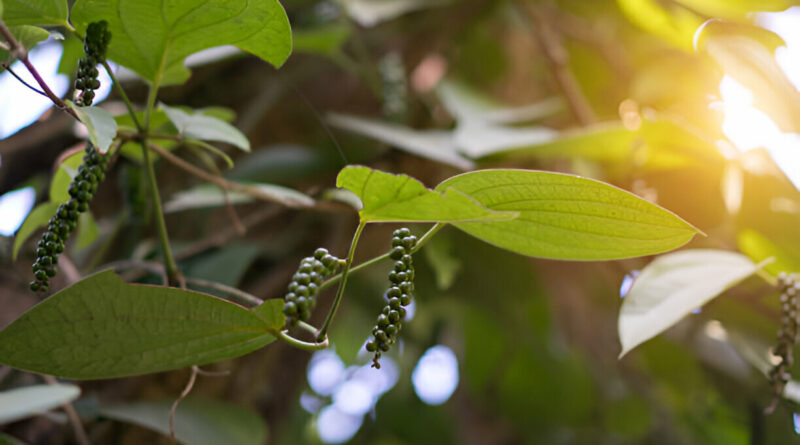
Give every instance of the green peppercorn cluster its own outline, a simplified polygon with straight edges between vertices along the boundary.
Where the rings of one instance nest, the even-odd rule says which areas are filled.
[[[102,21],[90,23],[87,28],[84,43],[85,58],[80,59],[77,77],[75,84],[76,90],[82,91],[76,101],[79,106],[87,106],[91,105],[95,95],[95,91],[100,85],[98,78],[99,73],[97,66],[105,61],[106,50],[112,34],[107,29],[107,21]]]
[[[400,228],[393,233],[392,246],[389,257],[395,261],[393,269],[389,274],[391,286],[385,293],[387,303],[378,317],[372,332],[374,339],[366,343],[366,350],[374,353],[372,366],[379,369],[380,365],[379,361],[382,352],[386,352],[395,341],[402,326],[402,322],[406,315],[405,307],[411,303],[414,287],[413,282],[415,273],[411,254],[417,242],[417,237],[412,235],[408,228]]]
[[[100,182],[104,180],[109,156],[100,154],[92,144],[88,144],[83,159],[83,163],[79,166],[77,174],[70,184],[68,191],[71,198],[65,203],[59,205],[55,214],[49,221],[46,230],[38,244],[36,252],[37,258],[32,267],[35,280],[29,284],[32,291],[46,291],[49,287],[49,279],[56,275],[56,266],[59,254],[64,250],[66,240],[71,232],[76,228],[79,214],[87,210]]]
[[[780,301],[781,305],[781,326],[777,336],[777,345],[772,349],[775,356],[779,357],[780,361],[769,371],[769,378],[773,388],[776,399],[782,395],[785,386],[791,378],[790,369],[793,363],[793,348],[797,337],[800,324],[800,284],[796,280],[796,276],[781,272],[778,277],[778,282],[781,289]]]
[[[298,320],[307,321],[310,317],[310,313],[316,303],[316,297],[319,287],[326,278],[335,272],[340,263],[340,259],[332,255],[324,248],[319,248],[314,253],[313,257],[307,257],[302,260],[298,269],[288,287],[288,291],[284,298],[285,302],[283,311],[286,316],[288,327],[296,324]]]

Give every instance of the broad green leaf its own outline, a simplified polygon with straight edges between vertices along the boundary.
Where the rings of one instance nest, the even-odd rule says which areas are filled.
[[[267,426],[259,414],[244,407],[226,402],[189,398],[180,402],[175,414],[175,436],[177,441],[185,445],[261,445],[267,443]],[[173,400],[146,401],[100,407],[100,416],[137,425],[156,431],[166,436],[170,435],[169,418]]]
[[[3,0],[4,5],[0,9],[3,20],[8,26],[26,25],[53,26],[65,26],[69,28],[67,0]]]
[[[687,51],[692,51],[692,39],[695,31],[702,23],[702,19],[690,11],[677,4],[663,4],[656,0],[616,0],[621,10],[630,21],[644,30],[659,37],[670,44]]]
[[[303,52],[330,56],[339,52],[342,46],[349,38],[351,34],[351,29],[348,25],[333,24],[311,29],[293,29],[293,50],[296,52]]]
[[[150,117],[150,126],[153,133],[171,136],[178,136],[177,131],[163,110],[158,109],[154,109]],[[140,163],[143,163],[142,149],[140,143],[136,141],[130,141],[123,144],[120,148],[120,153],[127,158]],[[134,122],[128,113],[115,116],[114,118],[118,125],[118,129],[133,132],[137,131]],[[167,139],[154,141],[163,149],[170,151],[178,146],[178,141]],[[136,115],[139,122],[143,122],[144,112],[137,112]],[[159,159],[157,154],[151,153],[151,158]]]
[[[622,348],[621,357],[633,348],[657,335],[672,326],[695,309],[705,304],[729,288],[756,272],[761,267],[742,254],[727,251],[707,249],[691,249],[660,256],[643,269],[637,277],[622,304],[618,320],[618,331]]]
[[[184,138],[228,143],[248,152],[250,151],[250,144],[245,135],[241,133],[238,129],[220,119],[200,113],[190,114],[178,108],[171,107],[161,104],[160,107],[166,114]]]
[[[772,262],[764,266],[764,270],[774,276],[776,276],[781,272],[795,273],[800,271],[800,254],[792,249],[791,244],[787,245],[779,246],[761,233],[757,231],[749,229],[745,229],[740,232],[737,237],[737,242],[739,250],[754,261],[759,262],[772,258]]]
[[[314,205],[314,199],[296,190],[272,184],[239,184],[250,188],[252,193],[232,190],[227,192],[227,201],[232,204],[243,204],[252,202],[258,199],[281,203],[294,207],[308,207]],[[226,204],[225,196],[218,186],[210,184],[203,184],[175,194],[164,206],[164,211],[170,213],[192,209],[220,207]]]
[[[28,311],[0,332],[0,363],[19,369],[73,379],[103,379],[145,374],[209,363],[240,356],[264,346],[275,339],[273,333],[281,327],[268,324],[242,307],[202,293],[158,286],[127,284],[111,271],[105,271],[86,278],[54,294]]]
[[[75,176],[85,154],[85,150],[80,150],[68,156],[60,163],[58,168],[51,181],[49,191],[49,201],[57,203],[65,203],[71,198],[68,192],[70,183]]]
[[[499,220],[513,218],[516,212],[497,212],[487,209],[465,194],[456,190],[444,189],[440,191],[431,191],[418,181],[406,175],[396,175],[360,166],[348,166],[341,170],[337,178],[337,187],[344,188],[354,193],[361,199],[362,207],[359,213],[362,221],[371,222],[410,221],[454,221]]]
[[[800,113],[800,94],[778,64],[774,54],[775,48],[784,45],[783,40],[775,34],[760,27],[735,23],[729,23],[717,20],[709,20],[696,32],[696,50],[709,55],[719,65],[722,70],[752,92],[754,100],[753,106],[767,113],[780,129],[786,132],[800,132],[800,122],[797,118]]]
[[[679,247],[687,242],[699,231],[676,215],[631,193],[599,181],[566,174],[539,171],[498,169],[474,171],[449,178],[436,187],[437,191],[453,189],[463,192],[491,210],[519,212],[519,217],[513,220],[478,222],[455,222],[455,226],[468,233],[491,244],[528,256],[570,260],[602,260],[628,258],[664,252]]]
[[[284,301],[281,299],[269,299],[262,304],[252,309],[251,312],[260,318],[266,323],[271,326],[284,326],[285,322],[285,317],[283,310]]]
[[[83,33],[88,23],[103,19],[108,21],[112,38],[108,48],[108,58],[133,70],[148,81],[159,85],[180,84],[188,79],[190,72],[183,64],[185,57],[205,49],[230,44],[259,57],[277,67],[283,63],[291,52],[291,31],[285,11],[277,0],[212,0],[201,2],[194,0],[179,0],[167,2],[159,0],[78,0],[72,8],[71,20],[79,32]]]
[[[373,138],[410,153],[456,167],[462,170],[469,170],[475,167],[473,163],[459,154],[456,147],[452,132],[439,130],[419,131],[407,127],[341,114],[330,114],[326,119],[331,125],[369,137]]]
[[[80,58],[82,58],[84,54],[83,41],[72,33],[68,33],[62,42],[63,51],[59,63],[57,72],[64,75],[71,76],[77,71]]]
[[[101,108],[92,106],[86,107],[77,106],[70,101],[65,101],[76,113],[83,124],[87,127],[91,141],[99,152],[105,154],[108,150],[117,132],[117,123],[111,115],[105,110]]]
[[[79,215],[77,231],[74,238],[75,240],[75,247],[80,250],[85,248],[92,244],[97,238],[99,234],[97,223],[93,216],[91,211],[86,211]]]
[[[0,424],[8,423],[34,415],[40,414],[76,399],[80,394],[80,388],[74,385],[66,384],[49,385],[41,384],[7,390],[0,392]]]
[[[23,223],[17,231],[15,237],[12,255],[12,259],[16,260],[21,247],[28,238],[38,229],[47,225],[48,221],[55,213],[59,204],[60,203],[49,201],[39,205],[30,212]]]

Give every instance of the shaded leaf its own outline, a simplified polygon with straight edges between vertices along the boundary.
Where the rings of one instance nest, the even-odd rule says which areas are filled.
[[[8,423],[34,415],[43,413],[78,398],[81,392],[78,386],[67,384],[59,384],[55,385],[41,384],[11,389],[0,392],[0,424]]]
[[[49,189],[49,201],[57,203],[66,203],[70,198],[68,191],[72,179],[77,175],[77,171],[82,162],[85,150],[80,150],[68,156],[60,163],[51,181]]]
[[[237,147],[245,151],[250,151],[250,144],[246,136],[233,126],[222,120],[212,116],[200,113],[190,114],[178,108],[171,107],[161,104],[160,107],[166,114],[178,130],[179,134],[188,139],[196,139],[206,141],[214,141],[228,143]]]
[[[267,442],[267,426],[261,417],[255,412],[241,406],[219,401],[204,400],[189,398],[180,402],[175,413],[175,436],[177,441],[186,445],[261,445]],[[108,418],[141,426],[158,432],[166,436],[170,435],[169,419],[172,400],[146,401],[100,407],[100,415]]]
[[[9,27],[9,29],[14,36],[25,48],[29,50],[41,42],[47,39],[51,34],[46,30],[35,26],[25,25],[21,25],[19,26]],[[0,60],[8,60],[9,52],[3,49],[0,49]]]
[[[737,242],[739,250],[754,261],[759,262],[772,258],[774,260],[764,266],[764,270],[774,276],[776,276],[781,272],[800,272],[800,255],[796,252],[791,251],[791,244],[780,247],[760,232],[749,229],[745,229],[740,232],[737,237]]]
[[[506,127],[475,119],[467,119],[459,122],[454,135],[454,143],[458,150],[472,158],[479,158],[491,153],[517,147],[543,144],[551,142],[558,137],[558,131],[541,126],[529,127]]]
[[[101,108],[92,106],[86,107],[77,106],[70,101],[65,101],[76,113],[83,124],[87,127],[91,141],[99,152],[105,154],[108,150],[115,136],[118,128],[117,123],[112,116],[108,112]]]
[[[74,379],[102,379],[138,375],[203,364],[244,355],[273,341],[273,332],[280,327],[268,324],[242,307],[205,294],[179,289],[145,285],[126,284],[110,270],[86,278],[54,294],[28,311],[0,332],[0,363],[20,369]]]
[[[311,29],[293,29],[293,50],[296,52],[305,52],[330,56],[335,54],[340,51],[341,47],[349,38],[351,34],[351,29],[348,25],[332,24]]]
[[[89,246],[97,239],[99,232],[96,220],[95,220],[91,211],[81,212],[79,216],[78,223],[77,232],[75,236],[75,247],[78,249],[83,249]]]
[[[49,201],[37,206],[30,212],[21,226],[16,232],[12,254],[12,259],[16,260],[21,247],[28,238],[38,229],[47,225],[48,221],[55,213],[59,204],[60,203]]]
[[[26,443],[19,440],[13,437],[0,432],[0,445],[26,445]],[[0,7],[0,11],[1,13],[1,9]]]
[[[439,191],[431,191],[418,181],[406,175],[395,175],[361,166],[348,166],[341,170],[337,178],[337,187],[344,188],[354,193],[361,199],[362,207],[359,213],[362,221],[372,222],[405,221],[454,221],[477,220],[496,220],[512,218],[517,214],[512,212],[495,212],[487,209],[465,194],[455,190],[443,189]]]
[[[370,120],[348,115],[334,113],[329,115],[327,120],[331,125],[366,136],[371,137],[413,154],[456,167],[462,170],[468,170],[474,167],[472,162],[458,154],[452,132],[439,130],[419,131],[407,127]]]
[[[283,63],[291,52],[291,33],[287,15],[277,0],[212,0],[204,2],[200,8],[194,0],[178,0],[167,3],[155,0],[108,0],[101,2],[86,0],[78,0],[72,8],[71,19],[79,33],[83,33],[89,23],[103,19],[108,22],[112,38],[108,48],[108,58],[131,69],[150,82],[163,85],[184,83],[191,73],[182,63],[187,56],[208,48],[232,44],[245,51],[255,55],[277,67]]]
[[[699,231],[676,215],[631,193],[599,181],[566,174],[527,170],[512,170],[499,169],[469,172],[449,178],[436,187],[437,191],[455,189],[464,193],[492,210],[519,212],[519,217],[513,220],[484,222],[454,222],[455,226],[468,233],[491,244],[525,255],[544,258],[579,260],[598,260],[626,258],[659,253],[679,247],[687,242]]]
[[[225,197],[222,191],[218,186],[210,184],[203,184],[175,194],[164,206],[164,212],[175,212],[192,209],[220,207],[225,205]],[[307,195],[293,189],[271,184],[240,184],[251,188],[265,200],[280,202],[292,206],[308,207],[314,205],[314,200]],[[232,190],[227,192],[228,201],[232,204],[241,204],[253,202],[257,199],[253,194]]]
[[[443,5],[448,2],[445,0],[383,0],[378,2],[369,0],[341,0],[348,14],[357,22],[361,25],[367,27],[373,26],[385,21],[391,20],[409,12],[430,7]]]
[[[0,12],[4,21],[8,26],[27,25],[36,25],[43,26],[52,25],[69,27],[68,19],[68,11],[67,0],[3,0],[3,7],[0,7]]]
[[[742,254],[727,251],[707,249],[693,249],[668,254],[658,257],[639,273],[622,304],[618,321],[618,329],[622,350],[620,357],[638,345],[666,330],[697,308],[705,304],[729,288],[756,272],[761,267]]]
[[[514,107],[505,107],[497,104],[464,84],[454,81],[445,79],[438,83],[435,91],[447,110],[456,120],[471,119],[477,119],[498,124],[511,124],[543,118],[563,110],[563,101],[559,98],[553,98],[529,105]]]
[[[261,248],[257,245],[251,244],[226,244],[218,249],[192,258],[180,266],[186,276],[199,278],[231,286],[238,286],[241,279],[248,268],[261,252]]]

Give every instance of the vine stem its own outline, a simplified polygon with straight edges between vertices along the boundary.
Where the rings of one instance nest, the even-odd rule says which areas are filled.
[[[295,338],[291,336],[285,330],[277,332],[278,338],[290,345],[297,348],[308,351],[315,351],[325,349],[329,347],[329,343],[327,338],[321,341],[314,343],[302,341]]]
[[[438,222],[420,237],[416,245],[411,251],[412,254],[416,252],[425,244],[440,230],[448,223]],[[355,272],[373,265],[381,261],[389,258],[390,251],[372,258],[350,269],[350,272]],[[318,288],[320,291],[340,281],[344,272],[333,276],[321,284]]]
[[[159,192],[152,160],[150,158],[148,146],[146,139],[139,139],[142,150],[146,174],[148,179],[151,197],[154,209],[156,224],[160,242],[164,258],[168,281],[168,285],[173,286],[177,285],[181,287],[185,287],[185,281],[175,262],[171,249]],[[153,83],[150,88],[147,104],[144,113],[144,121],[142,130],[146,133],[149,129],[149,120],[156,98],[158,87],[158,83]]]
[[[48,98],[60,109],[66,112],[76,119],[80,121],[76,113],[61,100],[50,88],[29,60],[27,51],[23,45],[17,41],[3,20],[0,17],[0,34],[6,41],[12,57],[21,61],[42,89]],[[5,62],[1,65],[8,70],[9,62]]]
[[[102,64],[110,78],[115,89],[123,101],[134,124],[139,132],[143,134],[144,130],[137,117],[131,101],[122,87],[119,83],[113,71],[107,61],[103,60]]]
[[[346,284],[348,274],[354,259],[354,255],[358,241],[366,225],[366,222],[362,220],[359,224],[353,237],[346,262],[341,273],[341,279],[338,290],[332,305],[326,318],[316,337],[317,343],[326,340],[328,330],[330,325],[341,302]]]

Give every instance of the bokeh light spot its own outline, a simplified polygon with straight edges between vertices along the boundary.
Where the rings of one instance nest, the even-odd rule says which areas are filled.
[[[35,190],[31,187],[24,188],[12,191],[0,196],[0,235],[7,236],[12,236],[19,228],[32,208],[35,200]]]
[[[452,350],[441,344],[428,349],[419,360],[412,374],[412,382],[416,393],[423,402],[430,405],[438,405],[447,401],[456,389],[459,380],[458,361]]]
[[[363,416],[359,415],[351,415],[343,412],[334,405],[330,405],[321,410],[317,420],[317,430],[321,440],[326,443],[334,444],[343,443],[351,439],[359,430],[363,421]]]

